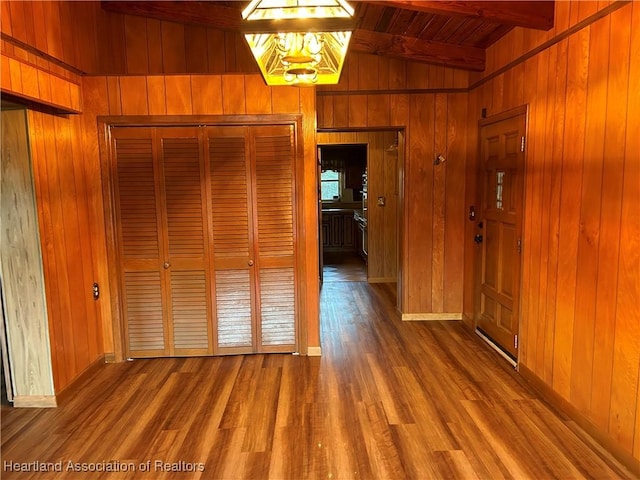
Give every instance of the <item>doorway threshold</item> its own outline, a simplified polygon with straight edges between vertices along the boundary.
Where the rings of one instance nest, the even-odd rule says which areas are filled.
[[[517,361],[511,355],[506,352],[487,335],[480,328],[476,328],[475,333],[482,339],[494,350],[501,356],[510,364],[517,370],[518,366]]]

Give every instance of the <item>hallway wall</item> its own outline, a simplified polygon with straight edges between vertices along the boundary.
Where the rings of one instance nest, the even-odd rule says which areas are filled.
[[[482,75],[472,75],[470,80],[468,137],[469,171],[473,171],[477,148],[476,121],[485,107],[489,116],[522,105],[529,104],[526,162],[520,357],[521,372],[584,419],[583,425],[625,455],[640,460],[640,276],[640,251],[638,243],[640,220],[636,207],[640,204],[640,96],[640,3],[556,2],[556,26],[553,32],[531,32],[515,29],[487,51],[488,70]],[[474,255],[480,251],[473,242],[474,224],[466,224],[465,315],[470,324],[474,309],[473,284]],[[510,67],[500,68],[557,36],[559,41]],[[478,203],[476,176],[467,176],[467,204]]]

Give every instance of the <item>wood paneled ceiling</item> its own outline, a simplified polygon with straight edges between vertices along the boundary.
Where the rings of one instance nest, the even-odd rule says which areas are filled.
[[[481,72],[485,67],[485,49],[517,26],[548,31],[554,25],[554,1],[429,1],[395,0],[394,1],[350,2],[355,6],[354,31],[349,49],[354,51]],[[248,2],[186,1],[128,1],[102,0],[102,9],[130,15],[144,16],[161,20],[201,25],[227,31],[241,31],[241,12]]]

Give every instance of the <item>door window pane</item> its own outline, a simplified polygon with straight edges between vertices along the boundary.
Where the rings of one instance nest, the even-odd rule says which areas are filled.
[[[503,208],[503,196],[504,172],[496,172],[496,208],[502,210]]]

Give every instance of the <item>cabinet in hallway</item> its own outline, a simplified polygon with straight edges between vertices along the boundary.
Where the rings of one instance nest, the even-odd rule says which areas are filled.
[[[133,357],[178,356],[265,352],[291,352],[297,349],[297,304],[296,300],[294,130],[292,125],[255,125],[251,126],[126,127],[112,128],[115,204],[121,299],[127,355]]]

